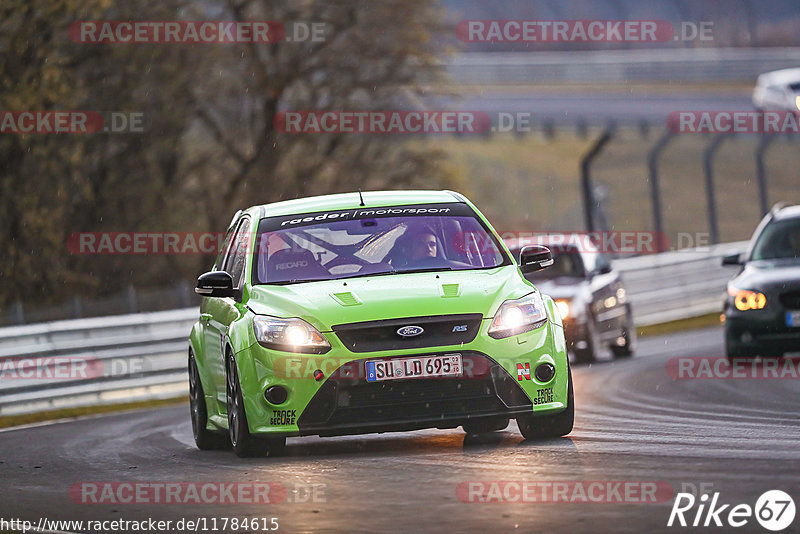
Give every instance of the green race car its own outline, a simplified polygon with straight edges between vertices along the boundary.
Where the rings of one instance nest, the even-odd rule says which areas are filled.
[[[189,362],[191,418],[195,442],[200,449],[232,447],[238,456],[279,454],[289,436],[317,435],[326,436],[461,426],[470,434],[504,429],[514,417],[525,439],[566,435],[572,430],[574,412],[572,383],[561,319],[552,299],[538,292],[522,275],[552,265],[549,249],[537,245],[521,250],[519,267],[484,216],[462,195],[448,191],[395,191],[339,194],[255,206],[234,216],[214,268],[198,279],[196,292],[203,296],[199,319],[190,335]]]

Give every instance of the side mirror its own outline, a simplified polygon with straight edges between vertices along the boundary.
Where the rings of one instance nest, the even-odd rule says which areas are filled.
[[[234,297],[233,281],[231,275],[224,271],[212,271],[203,274],[198,278],[195,292],[200,295],[206,297]]]
[[[731,265],[741,265],[742,261],[741,254],[737,253],[732,255],[724,256],[722,259],[722,266]]]
[[[612,268],[610,264],[602,264],[595,270],[595,274],[607,274],[612,272]]]
[[[520,252],[520,269],[523,274],[527,274],[532,273],[553,265],[554,261],[552,257],[550,249],[544,246],[538,245],[530,245],[522,248]]]

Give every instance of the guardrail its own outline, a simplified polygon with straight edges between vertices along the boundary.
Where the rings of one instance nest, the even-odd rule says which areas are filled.
[[[199,315],[196,307],[177,310],[64,321],[0,328],[0,416],[60,409],[185,396],[188,391],[186,367],[188,333]],[[726,282],[736,268],[721,268],[720,261],[722,256],[745,250],[746,242],[714,246],[705,250],[687,250],[616,260],[612,263],[620,272],[632,303],[637,327],[705,314],[720,310]],[[71,358],[84,368],[71,369],[64,378],[46,375],[41,378],[13,378],[8,362],[27,360],[36,364],[39,372],[46,372],[57,356],[63,364]],[[35,368],[26,366],[26,372]]]
[[[721,266],[721,257],[745,251],[748,241],[716,245],[699,249],[688,249],[651,255],[616,260],[611,263],[620,273],[633,307],[635,324],[639,327],[709,314],[721,310],[727,282],[737,271],[737,266]]]
[[[698,81],[739,82],[754,83],[757,76],[763,72],[796,66],[800,59],[800,47],[726,48],[710,47],[706,48],[650,49],[575,51],[497,52],[467,52],[453,55],[444,62],[447,72],[454,82],[461,84],[481,84],[582,83],[627,83],[660,81],[673,83]]]
[[[0,416],[76,407],[177,397],[187,394],[187,341],[191,326],[198,316],[197,307],[177,310],[64,321],[0,328],[0,373]],[[24,378],[31,373],[42,378]]]

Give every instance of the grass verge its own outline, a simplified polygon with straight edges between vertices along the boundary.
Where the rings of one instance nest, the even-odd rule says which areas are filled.
[[[714,312],[704,315],[685,319],[681,319],[637,328],[638,335],[642,337],[664,335],[684,331],[712,327],[720,324],[720,312]]]

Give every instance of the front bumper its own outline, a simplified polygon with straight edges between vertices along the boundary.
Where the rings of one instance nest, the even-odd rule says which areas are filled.
[[[424,428],[454,428],[474,418],[558,413],[567,407],[568,364],[562,326],[548,322],[532,331],[505,339],[492,339],[487,333],[490,320],[484,320],[474,341],[455,346],[355,354],[346,348],[332,332],[324,333],[331,344],[331,350],[323,355],[289,353],[267,349],[256,344],[238,353],[236,357],[250,430],[252,434],[307,435],[334,435],[413,430]],[[459,353],[464,361],[464,375],[456,378],[413,379],[367,382],[364,377],[364,362],[373,359]],[[265,401],[264,390],[273,385],[283,386],[289,393],[287,401],[278,406]],[[545,361],[555,366],[556,376],[546,384],[537,382],[534,373],[536,366]],[[316,370],[322,371],[324,378],[317,381],[314,376]],[[529,371],[518,373],[518,366]]]
[[[727,349],[735,356],[779,356],[787,352],[795,352],[800,351],[800,326],[786,326],[785,310],[750,310],[743,312],[734,312],[729,309],[725,315],[725,334]]]

